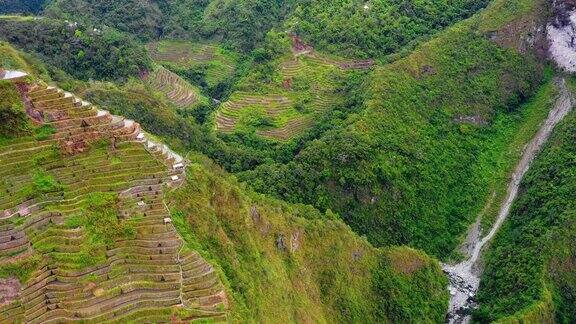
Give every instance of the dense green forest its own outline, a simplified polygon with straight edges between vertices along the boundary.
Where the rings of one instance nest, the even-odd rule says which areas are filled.
[[[474,315],[479,322],[489,322],[503,319],[530,322],[553,321],[560,323],[571,323],[576,321],[576,253],[576,150],[574,146],[576,139],[576,114],[572,113],[557,128],[549,143],[528,172],[522,184],[519,197],[515,203],[508,219],[493,241],[486,255],[486,268],[482,279],[478,299],[481,307]]]
[[[405,247],[374,249],[366,240],[351,234],[350,228],[331,213],[323,214],[309,206],[288,204],[256,194],[237,182],[203,156],[188,155],[192,163],[188,172],[189,180],[186,185],[173,193],[169,198],[173,218],[190,247],[200,252],[224,273],[232,292],[235,319],[241,322],[256,318],[266,322],[300,322],[304,321],[353,322],[397,322],[409,318],[419,322],[439,322],[443,320],[448,294],[445,288],[446,280],[436,262],[421,252]]]
[[[162,22],[164,18],[158,6],[155,2],[134,0],[115,1],[109,0],[105,1],[83,0],[74,1],[60,0],[52,1],[46,9],[46,15],[53,18],[75,22],[82,22],[96,28],[103,29],[103,27],[115,28],[121,31],[135,34],[144,39],[150,39],[160,36]]]
[[[554,82],[559,70],[546,59],[546,26],[559,8],[545,0],[401,0],[379,1],[347,0],[78,0],[24,1],[0,1],[0,69],[23,70],[30,74],[23,85],[0,80],[0,162],[8,167],[0,171],[0,212],[14,215],[0,221],[0,279],[15,277],[26,286],[43,264],[83,271],[106,263],[115,243],[152,235],[146,245],[160,254],[172,249],[181,281],[184,271],[179,257],[193,251],[206,261],[204,273],[225,292],[226,301],[213,310],[233,322],[310,322],[443,323],[450,294],[439,260],[449,263],[464,257],[459,245],[478,216],[483,232],[490,228],[505,196],[510,176],[524,149],[545,118],[557,93]],[[477,322],[576,322],[576,113],[572,112],[559,126],[526,175],[509,217],[484,254],[485,264],[473,319]],[[89,102],[71,101],[61,117],[79,122],[45,124],[28,116],[30,106],[30,85],[55,85]],[[48,214],[50,230],[38,235],[35,229],[16,237],[3,230],[28,226],[20,197],[35,203],[45,198],[65,199],[63,215]],[[114,296],[177,285],[162,276],[146,282],[116,282]],[[166,213],[153,222],[139,215],[128,222],[117,213],[125,203],[130,214],[138,200]],[[103,139],[83,142],[81,152],[61,154],[76,136],[103,121]],[[3,261],[18,254],[3,249],[30,234],[32,251],[24,260]],[[126,146],[109,133],[131,124],[106,112],[133,120],[146,132],[136,129]],[[69,95],[51,88],[34,98],[57,111],[60,100],[71,100]],[[59,226],[86,231],[85,236],[63,237],[47,245],[41,243]],[[305,126],[286,138],[261,135],[296,120]],[[178,174],[174,158],[154,142],[163,142],[185,158],[186,169]],[[167,247],[153,241],[173,234],[181,240]],[[120,197],[134,188],[155,196],[148,201],[137,192],[129,200]],[[85,186],[77,180],[81,166],[92,169]],[[152,228],[148,234],[133,226],[138,222]],[[176,321],[184,312],[164,310]],[[576,93],[576,78],[567,76],[571,89]],[[160,227],[173,229],[177,234],[154,232]],[[179,294],[178,305],[184,305],[182,283]],[[80,251],[59,253],[58,247]],[[49,110],[46,120],[59,115]],[[99,162],[105,172],[97,174]],[[563,5],[573,9],[572,0]]]
[[[88,79],[125,81],[128,77],[137,77],[141,71],[150,68],[152,63],[143,46],[135,41],[133,37],[109,28],[101,30],[87,27],[79,24],[48,19],[16,18],[0,18],[0,39],[7,41],[27,52],[34,54],[40,59],[78,79],[87,81]]]
[[[487,4],[487,0],[478,1],[462,0],[453,1],[437,0],[414,1],[410,0],[397,1],[326,0],[322,1],[300,0],[297,5],[288,23],[289,27],[319,49],[325,50],[336,54],[357,57],[383,57],[389,54],[395,53],[411,43],[424,36],[430,35],[476,12]]]
[[[327,1],[293,0],[286,1],[268,0],[240,1],[235,0],[135,1],[57,0],[49,4],[45,12],[50,17],[84,22],[99,28],[106,25],[136,35],[145,40],[161,37],[194,38],[208,38],[220,40],[238,50],[247,52],[261,45],[267,32],[273,28],[280,30],[288,29],[300,34],[315,47],[341,55],[378,58],[394,53],[415,41],[432,34],[472,14],[485,6],[488,1],[459,0],[455,1],[384,1],[368,2],[355,0]]]
[[[36,14],[40,12],[44,7],[46,0],[28,0],[24,1],[20,0],[0,0],[0,14],[8,14],[12,13],[25,14]]]

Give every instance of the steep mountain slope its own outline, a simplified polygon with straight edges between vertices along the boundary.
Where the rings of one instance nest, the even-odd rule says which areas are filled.
[[[312,128],[335,107],[344,106],[348,92],[345,86],[351,78],[358,78],[362,71],[366,71],[373,67],[374,62],[370,60],[347,60],[313,51],[309,46],[304,50],[299,50],[296,45],[299,41],[296,36],[292,36],[294,44],[289,45],[289,35],[283,34],[278,36],[281,46],[276,46],[277,57],[266,64],[269,68],[255,68],[238,80],[229,99],[219,106],[214,117],[215,129],[222,134],[240,134],[248,138],[261,137],[278,141],[287,141],[300,137]],[[227,137],[223,139],[230,141]]]
[[[231,52],[224,49],[216,43],[203,43],[186,41],[168,40],[149,43],[147,47],[152,58],[156,62],[186,78],[209,93],[211,97],[217,98],[221,98],[223,90],[233,82],[235,72],[238,58]]]
[[[128,1],[88,0],[59,0],[51,2],[44,12],[49,17],[74,21],[80,21],[99,28],[103,26],[113,27],[125,32],[136,35],[143,40],[156,39],[161,36],[166,36],[188,38],[196,38],[201,37],[223,39],[237,49],[245,51],[249,51],[262,41],[267,31],[281,23],[287,13],[287,9],[293,1],[271,1],[267,0],[245,1],[215,0],[184,0],[170,1],[164,0]]]
[[[347,120],[349,126],[329,132],[318,140],[311,142],[289,164],[268,164],[241,175],[241,179],[246,180],[259,190],[293,202],[310,203],[322,209],[330,208],[342,214],[346,222],[376,245],[409,244],[445,258],[458,243],[458,237],[482,208],[491,188],[497,186],[486,174],[506,175],[513,166],[514,156],[501,160],[508,150],[513,131],[526,122],[517,111],[520,103],[532,94],[541,77],[542,66],[535,57],[545,40],[543,34],[547,8],[543,1],[495,1],[484,11],[466,21],[448,29],[404,59],[377,69],[367,84],[367,96],[362,113]]]
[[[95,322],[193,320],[277,321],[281,320],[326,322],[370,319],[379,322],[396,322],[405,318],[437,322],[443,319],[448,297],[445,278],[435,260],[418,251],[404,247],[377,249],[356,235],[333,214],[322,214],[311,207],[291,205],[260,196],[244,188],[204,157],[194,154],[184,160],[188,170],[181,171],[179,156],[141,132],[138,124],[98,109],[71,94],[43,84],[40,80],[30,77],[14,82],[0,81],[2,111],[8,109],[23,113],[22,134],[10,133],[0,139],[0,160],[4,167],[1,172],[0,198],[0,322],[41,322],[52,320]],[[12,62],[10,68],[28,68],[16,50],[2,51],[1,62]]]
[[[230,285],[234,318],[241,321],[252,318],[268,322],[397,322],[409,318],[417,322],[441,322],[444,316],[447,298],[445,278],[434,262],[422,253],[405,247],[376,249],[353,233],[349,228],[331,214],[322,214],[308,206],[286,204],[248,191],[205,158],[200,156],[188,156],[192,163],[188,170],[189,181],[170,195],[169,199],[174,221],[185,236],[190,247],[203,252],[203,256],[220,266]]]
[[[183,181],[182,159],[162,145],[146,140],[137,123],[102,111],[68,93],[31,78],[10,79],[19,73],[2,71],[1,76],[9,79],[0,82],[3,92],[2,109],[25,111],[22,131],[4,135],[0,140],[0,159],[2,164],[0,192],[0,289],[3,293],[0,302],[0,322],[39,322],[80,320],[94,322],[146,319],[156,320],[208,318],[225,319],[226,297],[219,279],[211,266],[195,252],[184,247],[182,240],[170,222],[169,212],[164,203],[164,193]]]
[[[29,53],[34,54],[45,62],[62,70],[80,80],[106,80],[123,81],[131,77],[137,76],[140,72],[151,68],[151,61],[144,47],[136,42],[133,37],[113,29],[94,29],[80,24],[44,18],[40,19],[35,19],[31,17],[0,17],[0,38]]]
[[[574,307],[576,300],[576,254],[576,226],[576,172],[574,143],[576,139],[576,115],[573,111],[557,129],[543,152],[536,160],[521,185],[519,198],[512,208],[510,217],[496,237],[487,253],[486,266],[479,293],[480,308],[475,315],[476,320],[483,322],[502,320],[512,322],[548,322],[568,323],[576,321],[576,313]],[[576,90],[576,83],[572,79],[572,91]]]
[[[411,43],[436,32],[460,20],[467,18],[486,5],[488,1],[484,0],[480,1],[460,0],[456,1],[379,1],[345,0],[336,1],[330,0],[321,1],[301,0],[297,4],[288,24],[295,32],[319,49],[328,51],[334,54],[356,57],[365,57],[378,58],[397,52]]]
[[[261,0],[154,0],[139,1],[77,0],[57,0],[50,3],[44,13],[50,17],[84,22],[100,28],[104,25],[137,35],[144,40],[161,37],[191,39],[206,38],[220,40],[240,51],[247,52],[261,45],[267,32],[273,29],[280,30],[288,29],[298,33],[323,50],[329,50],[334,54],[356,57],[383,57],[402,49],[412,42],[417,41],[471,15],[486,5],[488,1],[459,0],[455,1],[367,1],[355,0],[327,1],[293,0],[283,1]]]

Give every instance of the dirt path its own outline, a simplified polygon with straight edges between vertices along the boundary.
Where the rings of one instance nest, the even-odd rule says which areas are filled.
[[[559,79],[555,82],[559,91],[559,95],[545,122],[541,126],[535,136],[525,148],[521,158],[513,173],[508,186],[506,198],[502,205],[495,223],[485,237],[481,238],[477,237],[472,244],[467,260],[455,265],[442,264],[443,270],[447,273],[450,282],[449,287],[451,296],[447,318],[447,323],[467,323],[471,320],[469,313],[476,305],[475,298],[480,282],[481,271],[478,264],[483,248],[490,242],[509,214],[512,204],[517,196],[520,183],[534,159],[550,136],[554,128],[572,109],[574,101],[564,79]]]

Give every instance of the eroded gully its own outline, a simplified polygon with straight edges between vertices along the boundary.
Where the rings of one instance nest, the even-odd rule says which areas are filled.
[[[574,101],[564,79],[556,79],[555,83],[558,89],[559,95],[547,118],[531,141],[525,148],[509,182],[505,199],[499,211],[498,217],[487,235],[481,238],[476,234],[468,235],[470,247],[466,261],[453,265],[443,264],[442,268],[449,278],[450,302],[447,317],[447,323],[468,323],[470,319],[470,311],[476,307],[475,296],[480,283],[481,268],[479,262],[484,247],[490,242],[509,214],[511,206],[517,195],[520,183],[534,159],[550,136],[554,128],[570,111],[574,105]],[[478,231],[479,221],[471,231]]]

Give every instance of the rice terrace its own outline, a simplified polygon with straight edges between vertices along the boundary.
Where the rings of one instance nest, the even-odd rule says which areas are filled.
[[[436,0],[432,1],[300,0],[4,0],[0,2],[0,323],[429,323],[576,323],[576,0]]]

